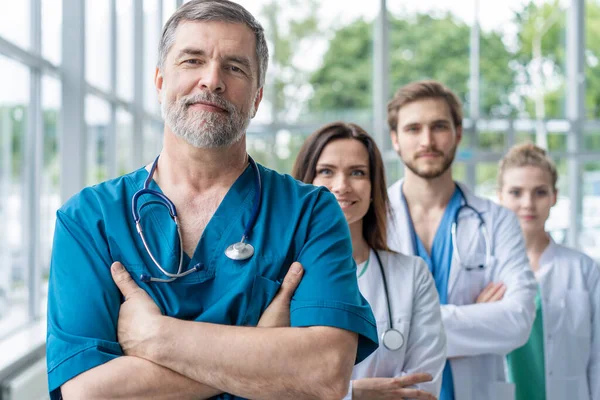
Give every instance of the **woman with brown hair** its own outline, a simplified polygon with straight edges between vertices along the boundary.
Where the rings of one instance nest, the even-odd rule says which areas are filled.
[[[353,244],[353,257],[357,265],[357,278],[361,292],[370,304],[376,319],[380,344],[379,348],[366,359],[354,367],[347,399],[402,399],[407,398],[434,399],[439,395],[442,373],[446,358],[446,342],[442,325],[439,300],[433,279],[423,259],[391,252],[386,245],[386,214],[389,208],[382,157],[373,139],[357,125],[337,122],[325,126],[313,133],[304,143],[293,168],[293,176],[303,182],[327,187],[336,198],[348,222]]]

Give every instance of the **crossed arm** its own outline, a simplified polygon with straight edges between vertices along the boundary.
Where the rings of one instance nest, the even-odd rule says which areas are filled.
[[[126,299],[119,314],[118,337],[125,355],[88,371],[70,380],[61,387],[64,399],[79,398],[84,394],[86,398],[152,398],[202,399],[226,392],[249,398],[300,398],[339,399],[345,395],[356,353],[357,334],[343,330],[326,327],[296,328],[279,328],[289,324],[289,300],[303,274],[288,273],[278,294],[261,318],[257,328],[228,326],[179,320],[162,316],[158,308],[147,294],[135,284],[126,270],[112,268],[113,278]]]

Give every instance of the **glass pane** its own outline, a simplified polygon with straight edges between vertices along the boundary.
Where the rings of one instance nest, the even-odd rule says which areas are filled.
[[[62,38],[62,0],[42,0],[42,56],[55,64],[60,64],[61,60]]]
[[[586,0],[585,3],[585,41],[585,63],[586,61],[585,75],[586,105],[587,117],[591,119],[600,119],[600,32],[597,28],[600,24],[600,1],[596,0]]]
[[[483,132],[479,132],[478,144],[479,150],[502,152],[504,152],[505,148],[505,132],[481,131]]]
[[[86,39],[85,43],[86,53],[85,65],[86,71],[85,75],[87,81],[91,84],[109,92],[111,86],[110,81],[110,17],[109,0],[86,0],[86,5],[85,14],[86,24],[85,28],[86,34]]]
[[[177,7],[177,1],[175,0],[163,0],[163,19],[162,24],[164,25],[171,16],[175,11]]]
[[[40,255],[41,269],[43,276],[42,299],[46,299],[47,289],[47,283],[56,215],[56,210],[61,207],[60,188],[60,157],[59,142],[60,132],[61,84],[57,79],[46,76],[42,77],[42,98],[43,120],[43,163],[41,179],[40,202]],[[45,312],[46,307],[40,308]]]
[[[583,214],[582,231],[579,238],[581,250],[600,262],[600,162],[589,162],[584,165],[583,180],[584,185],[583,192]]]
[[[498,164],[495,162],[483,162],[476,165],[476,186],[475,191],[478,196],[495,199],[497,190],[497,180]]]
[[[144,126],[144,144],[143,148],[144,154],[143,160],[144,164],[148,164],[154,161],[157,156],[161,150],[162,146],[163,134],[163,122],[147,121]]]
[[[154,78],[158,55],[158,47],[161,31],[161,20],[159,20],[159,2],[156,0],[144,0],[144,51],[143,83],[144,91],[144,106],[148,111],[158,113],[160,112],[158,100],[154,83]]]
[[[0,272],[0,338],[27,321],[28,316],[28,294],[26,278],[26,254],[28,250],[25,234],[24,217],[27,211],[23,209],[24,202],[25,178],[24,172],[25,140],[27,133],[27,116],[29,100],[29,71],[26,67],[0,55],[0,74],[11,79],[0,79],[0,222]]]
[[[117,95],[128,101],[133,100],[134,80],[134,21],[133,0],[119,0],[117,3],[117,88]]]
[[[510,88],[518,90],[519,96],[515,99],[516,113],[538,119],[561,118],[565,116],[565,60],[566,50],[565,46],[566,30],[566,2],[550,0],[525,2],[504,25],[503,31],[506,36],[516,29],[516,35],[511,36],[516,39],[516,52],[505,68],[506,74],[512,73],[513,79],[510,83]]]
[[[600,129],[594,130],[584,132],[583,144],[583,148],[587,151],[596,151],[600,153]]]
[[[397,160],[391,160],[385,162],[386,183],[388,187],[404,176],[404,170],[403,165],[400,161],[399,156]]]
[[[118,109],[117,112],[116,131],[117,149],[117,175],[120,176],[132,171],[135,167],[132,163],[133,157],[133,118],[130,113],[122,109]]]
[[[558,188],[558,193],[557,204],[551,209],[549,218],[546,223],[546,229],[557,243],[566,243],[567,237],[567,233],[570,223],[570,201],[568,193],[569,185],[567,177],[567,158],[554,158],[557,168],[558,176],[558,180],[557,184]]]
[[[459,7],[457,2],[442,2],[434,3],[430,1],[413,2],[404,1],[387,2],[391,13],[389,34],[391,95],[400,87],[412,81],[424,79],[437,79],[455,91],[465,106],[465,111],[468,110],[469,54],[471,16],[474,2]],[[464,114],[468,118],[468,112]]]
[[[2,12],[0,12],[0,36],[24,48],[31,49],[30,36],[30,1],[21,1],[1,0],[0,5]]]
[[[110,133],[110,118],[111,111],[110,104],[104,100],[94,96],[88,95],[86,98],[85,109],[87,132],[87,154],[88,158],[87,173],[87,184],[92,185],[106,180],[108,175],[108,170],[106,154],[106,147],[107,137]]]
[[[515,136],[515,144],[517,144],[527,142],[535,143],[535,133],[529,132],[517,132]]]
[[[551,152],[567,152],[567,135],[560,133],[549,133],[547,138],[548,144],[548,150]]]

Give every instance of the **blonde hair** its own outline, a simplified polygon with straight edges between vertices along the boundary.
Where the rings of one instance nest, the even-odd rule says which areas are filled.
[[[511,168],[516,168],[528,166],[532,166],[540,168],[545,171],[547,171],[550,175],[554,192],[558,191],[556,186],[558,177],[556,166],[552,159],[547,154],[545,150],[531,143],[524,143],[513,146],[499,162],[498,183],[498,189],[501,190],[503,186],[503,179],[505,171]]]

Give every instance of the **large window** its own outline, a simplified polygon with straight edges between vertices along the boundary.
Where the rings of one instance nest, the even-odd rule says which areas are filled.
[[[85,3],[86,8],[85,13],[86,22],[85,27],[85,76],[87,81],[91,84],[106,91],[110,90],[111,85],[110,76],[111,54],[110,44],[111,33],[110,29],[111,25],[110,4],[109,0],[86,0]]]
[[[27,321],[27,299],[28,301],[26,254],[29,250],[28,239],[25,235],[25,184],[25,146],[28,127],[29,93],[29,70],[24,66],[0,55],[0,71],[11,78],[0,80],[0,194],[0,238],[0,308],[0,337]]]

